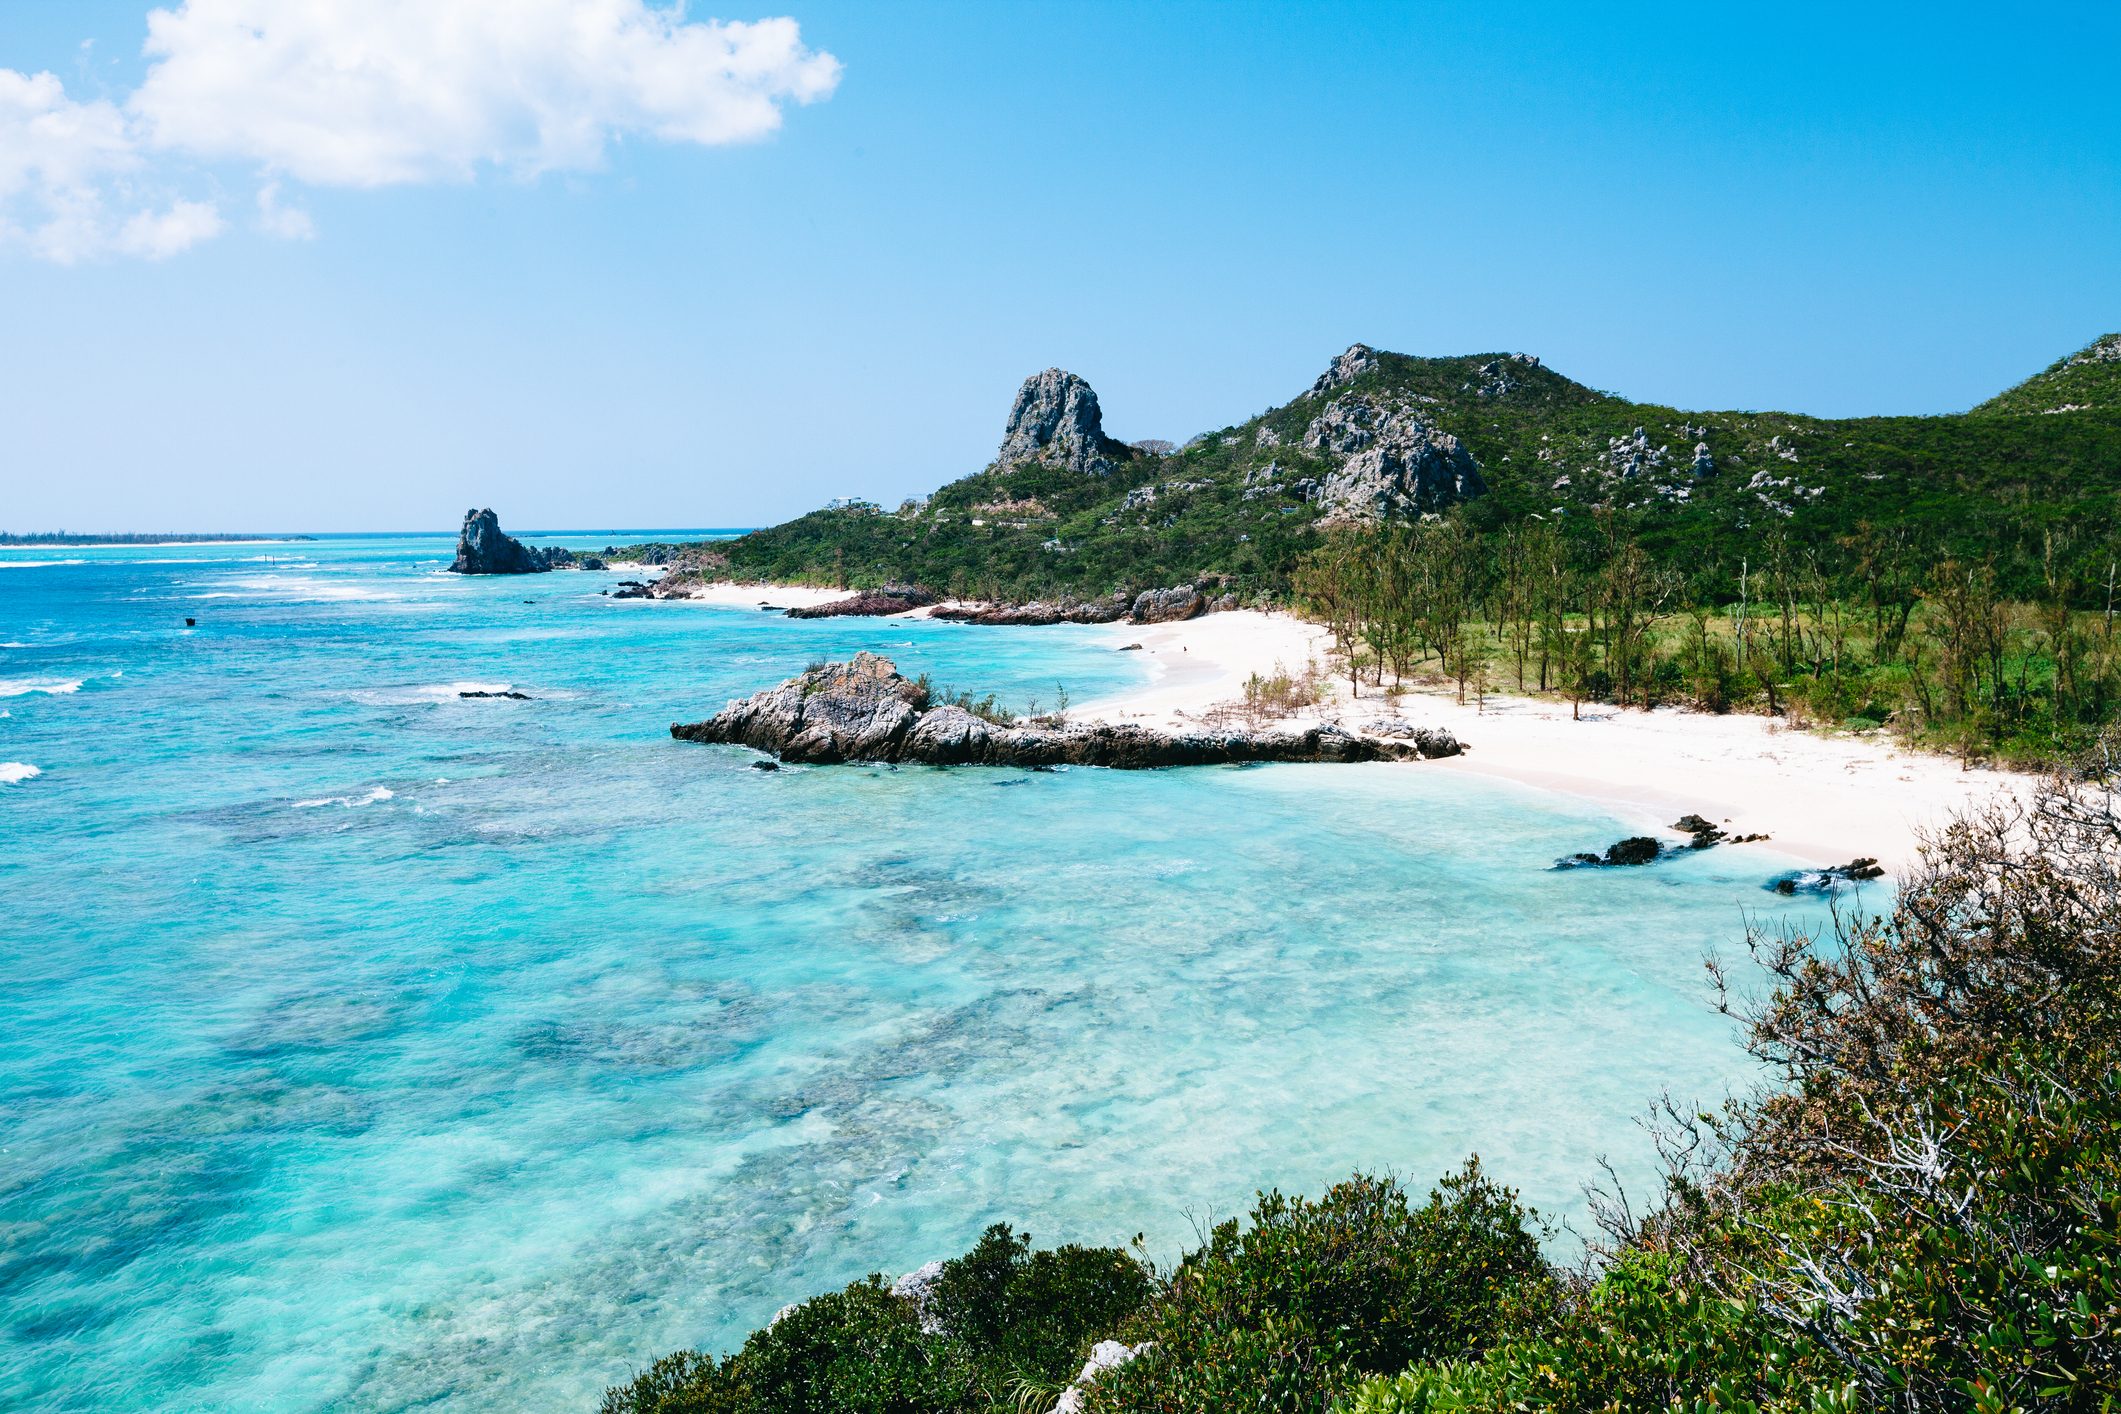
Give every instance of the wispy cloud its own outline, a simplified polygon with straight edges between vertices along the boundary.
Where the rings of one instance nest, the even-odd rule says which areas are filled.
[[[258,226],[273,235],[300,239],[316,233],[308,213],[283,201],[282,183],[354,188],[474,180],[489,170],[529,179],[550,171],[596,169],[612,145],[636,134],[667,142],[718,145],[758,140],[778,130],[785,105],[829,97],[841,74],[835,57],[806,48],[795,20],[687,21],[681,10],[635,0],[192,0],[148,15],[146,78],[123,102],[72,100],[56,75],[0,69],[0,241],[61,262],[112,254],[165,258],[227,228],[212,193],[197,190],[203,164],[236,164],[257,182]]]

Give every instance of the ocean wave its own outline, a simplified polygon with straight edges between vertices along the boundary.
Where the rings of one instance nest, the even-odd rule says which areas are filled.
[[[0,568],[25,568],[80,565],[86,562],[81,559],[63,559],[59,560],[25,561],[19,560],[0,560]]]
[[[19,784],[42,774],[40,768],[26,763],[14,762],[0,763],[0,784]]]
[[[0,698],[20,696],[36,693],[51,695],[71,694],[78,691],[84,683],[84,679],[0,679]]]
[[[308,599],[326,601],[392,601],[400,599],[400,595],[386,591],[315,576],[295,575],[266,575],[261,577],[210,581],[224,591],[240,591],[241,595],[228,593],[191,596],[196,597],[263,597]]]
[[[377,786],[362,797],[341,796],[308,800],[295,802],[291,808],[302,809],[335,806],[349,808],[394,799],[395,792],[386,787]]]

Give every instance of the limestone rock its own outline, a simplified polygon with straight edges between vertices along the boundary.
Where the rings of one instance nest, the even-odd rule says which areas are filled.
[[[466,511],[455,560],[448,568],[452,572],[463,574],[515,574],[548,572],[553,566],[553,553],[527,546],[502,532],[492,509],[474,509]]]
[[[1135,450],[1104,435],[1098,398],[1085,379],[1057,368],[1049,368],[1025,380],[1016,396],[994,465],[1003,472],[1029,461],[1062,466],[1084,474],[1103,475],[1136,456]]]
[[[1137,623],[1156,623],[1181,621],[1193,618],[1208,610],[1208,602],[1194,585],[1187,585],[1166,589],[1142,591],[1134,600],[1129,612],[1130,621]]]
[[[1347,395],[1330,401],[1307,428],[1303,445],[1308,449],[1344,458],[1338,469],[1319,479],[1314,497],[1324,524],[1371,523],[1398,516],[1426,513],[1486,491],[1476,461],[1456,437],[1435,427],[1413,401]]]
[[[938,597],[930,591],[911,585],[888,585],[881,588],[863,591],[851,597],[818,605],[791,608],[786,611],[787,618],[804,619],[851,616],[858,617],[878,617],[904,613],[938,603]]]
[[[849,761],[1026,767],[1089,766],[1134,769],[1276,761],[1331,762],[1406,761],[1443,753],[1412,743],[1358,736],[1330,724],[1250,733],[1239,731],[1166,732],[1134,724],[1027,725],[991,721],[954,704],[930,704],[925,687],[898,674],[890,661],[865,652],[846,663],[823,665],[747,699],[731,702],[708,721],[671,726],[677,740],[747,746],[787,761],[826,764]]]
[[[1336,358],[1324,373],[1320,375],[1308,391],[1307,396],[1324,396],[1377,370],[1381,365],[1376,352],[1360,342],[1352,344]]]

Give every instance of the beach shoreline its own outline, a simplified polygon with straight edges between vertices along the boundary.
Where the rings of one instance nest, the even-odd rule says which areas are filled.
[[[1871,857],[1896,874],[1915,861],[1922,838],[1958,813],[1999,799],[2026,798],[2038,783],[2032,774],[1965,767],[1954,758],[1904,748],[1883,732],[1855,734],[1793,728],[1782,719],[1747,713],[1711,714],[1671,706],[1647,710],[1586,702],[1578,718],[1566,701],[1498,693],[1460,705],[1455,690],[1411,684],[1395,698],[1368,686],[1352,698],[1345,678],[1327,678],[1330,636],[1324,627],[1284,612],[1244,608],[1154,625],[1125,621],[1089,626],[1116,651],[1138,652],[1149,679],[1134,689],[1074,704],[1070,718],[1183,731],[1207,728],[1214,710],[1241,700],[1247,678],[1315,669],[1328,684],[1325,701],[1282,722],[1286,726],[1328,722],[1361,733],[1387,722],[1446,729],[1467,745],[1466,754],[1425,763],[1420,767],[1487,776],[1600,803],[1637,832],[1677,838],[1673,825],[1682,815],[1700,815],[1733,834],[1765,834],[1762,848],[1824,868]],[[724,581],[696,587],[687,599],[728,607],[809,607],[848,597],[848,590]],[[928,617],[931,608],[888,617]]]
[[[1647,710],[1587,702],[1578,721],[1565,701],[1492,693],[1481,703],[1458,703],[1455,691],[1411,686],[1395,703],[1377,688],[1351,699],[1345,678],[1333,680],[1327,701],[1293,720],[1328,720],[1357,731],[1392,720],[1449,730],[1468,746],[1467,753],[1422,767],[1489,776],[1600,802],[1644,833],[1671,834],[1680,816],[1697,813],[1735,834],[1767,833],[1765,848],[1826,867],[1869,856],[1898,873],[1915,859],[1922,834],[1969,807],[2032,790],[2035,776],[1964,766],[1953,758],[1906,749],[1881,732],[1858,735],[1794,729],[1781,719],[1742,713],[1718,715],[1668,707]],[[1325,666],[1331,639],[1323,627],[1277,611],[1239,610],[1168,624],[1103,626],[1115,649],[1138,642],[1152,678],[1137,690],[1078,704],[1072,716],[1177,729],[1200,728],[1212,708],[1241,698],[1247,677]]]

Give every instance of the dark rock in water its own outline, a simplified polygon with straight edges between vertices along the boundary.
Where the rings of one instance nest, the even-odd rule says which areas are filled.
[[[1142,651],[1143,645],[1137,642],[1124,645],[1116,651]]]
[[[1576,853],[1556,861],[1555,868],[1560,869],[1591,867],[1634,867],[1653,863],[1665,853],[1661,842],[1651,837],[1630,837],[1610,845],[1602,856],[1588,853]]]
[[[814,606],[789,608],[786,615],[792,619],[808,619],[847,616],[885,616],[908,612],[935,604],[939,597],[927,590],[911,585],[890,585],[877,589],[863,591],[849,598]]]
[[[552,569],[555,552],[528,547],[501,531],[496,514],[490,509],[467,511],[461,531],[456,558],[449,568],[451,572],[463,574],[517,574],[546,572]],[[572,558],[566,551],[556,553]]]
[[[1874,858],[1860,857],[1844,865],[1816,870],[1796,870],[1778,876],[1763,886],[1767,890],[1786,896],[1801,894],[1831,894],[1839,892],[1845,885],[1880,878],[1886,873]]]
[[[195,627],[196,625],[196,618],[188,617],[184,620],[186,628]]]
[[[1653,862],[1664,852],[1661,843],[1652,837],[1629,837],[1610,846],[1604,855],[1604,863],[1609,866],[1638,866]]]
[[[791,761],[827,764],[852,761],[1029,767],[1071,765],[1140,769],[1253,761],[1353,762],[1418,759],[1424,755],[1454,754],[1459,744],[1446,733],[1437,733],[1425,744],[1382,741],[1319,725],[1295,732],[1163,732],[1131,724],[1016,726],[995,723],[956,705],[931,705],[925,688],[899,674],[889,660],[864,652],[850,662],[824,665],[725,708],[708,721],[671,726],[678,740],[747,746]]]
[[[490,690],[460,690],[458,696],[465,699],[487,699],[532,700],[529,695],[519,691],[509,690],[494,691]]]
[[[752,769],[761,771],[774,772],[780,769],[778,761],[770,759],[760,759],[750,763]]]
[[[1725,840],[1728,836],[1722,829],[1698,814],[1691,813],[1683,816],[1671,827],[1692,837],[1688,847],[1696,850],[1709,848]]]

